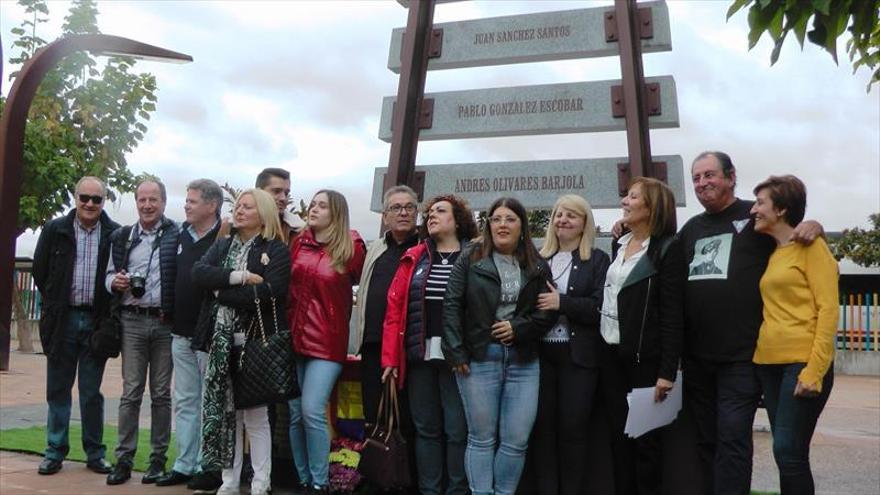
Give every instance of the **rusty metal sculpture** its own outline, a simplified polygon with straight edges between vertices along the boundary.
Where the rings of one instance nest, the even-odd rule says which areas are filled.
[[[42,79],[63,57],[78,51],[88,51],[103,55],[115,55],[162,61],[187,63],[193,61],[191,56],[120,37],[100,34],[68,36],[55,41],[37,51],[22,67],[12,86],[0,122],[0,204],[2,215],[0,222],[0,370],[9,370],[12,306],[11,302],[16,236],[24,159],[23,155],[26,121],[31,102]]]

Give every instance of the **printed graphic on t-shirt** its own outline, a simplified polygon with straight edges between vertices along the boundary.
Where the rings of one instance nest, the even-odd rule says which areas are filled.
[[[718,235],[704,238],[697,240],[695,244],[694,255],[689,267],[689,275],[688,280],[721,279],[727,279],[727,275],[729,267],[729,262],[733,233],[726,233]]]

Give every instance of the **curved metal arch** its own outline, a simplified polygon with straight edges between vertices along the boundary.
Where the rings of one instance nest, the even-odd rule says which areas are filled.
[[[48,72],[65,56],[78,51],[88,51],[103,55],[116,55],[164,61],[187,63],[193,60],[191,56],[121,37],[101,34],[70,35],[57,40],[40,49],[22,67],[11,88],[0,121],[0,203],[0,287],[0,370],[8,370],[12,308],[11,303],[16,234],[22,178],[25,129],[29,109],[40,83]]]

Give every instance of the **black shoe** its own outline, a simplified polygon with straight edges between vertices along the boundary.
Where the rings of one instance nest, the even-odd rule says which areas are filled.
[[[44,458],[40,464],[37,472],[41,475],[50,475],[54,474],[58,472],[62,469],[62,461],[48,458]]]
[[[330,490],[328,485],[323,486],[315,484],[315,485],[310,486],[308,493],[311,495],[330,495]]]
[[[116,485],[123,484],[131,478],[131,471],[132,467],[130,463],[123,461],[119,461],[113,468],[111,472],[107,477],[106,483],[109,485]]]
[[[112,472],[112,465],[105,461],[106,460],[102,458],[91,461],[89,461],[86,465],[87,468],[92,471],[99,474],[108,474]]]
[[[166,475],[165,470],[165,462],[153,461],[147,471],[144,475],[141,481],[144,484],[149,484],[156,483],[156,481]]]
[[[193,477],[173,470],[161,478],[156,480],[156,486],[172,486],[181,484],[189,482]]]
[[[195,475],[187,485],[187,488],[198,494],[213,494],[219,489],[222,484],[222,479],[219,472],[206,471]]]

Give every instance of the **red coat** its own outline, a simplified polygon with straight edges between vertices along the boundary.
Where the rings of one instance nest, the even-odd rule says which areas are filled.
[[[407,315],[409,303],[410,286],[414,269],[421,257],[427,249],[427,243],[421,242],[415,246],[407,250],[401,258],[388,292],[387,305],[383,327],[383,331],[381,355],[381,365],[383,369],[387,367],[398,367],[398,386],[402,389],[404,385],[406,369],[406,357],[404,347],[404,342],[407,325]]]
[[[338,273],[331,265],[329,256],[324,247],[315,240],[311,229],[305,229],[291,244],[291,271],[287,317],[291,329],[294,351],[305,356],[343,363],[346,359],[349,334],[349,324],[352,308],[352,286],[358,283],[365,259],[365,244],[357,232],[352,230],[351,235],[354,245],[354,253],[344,273]]]

